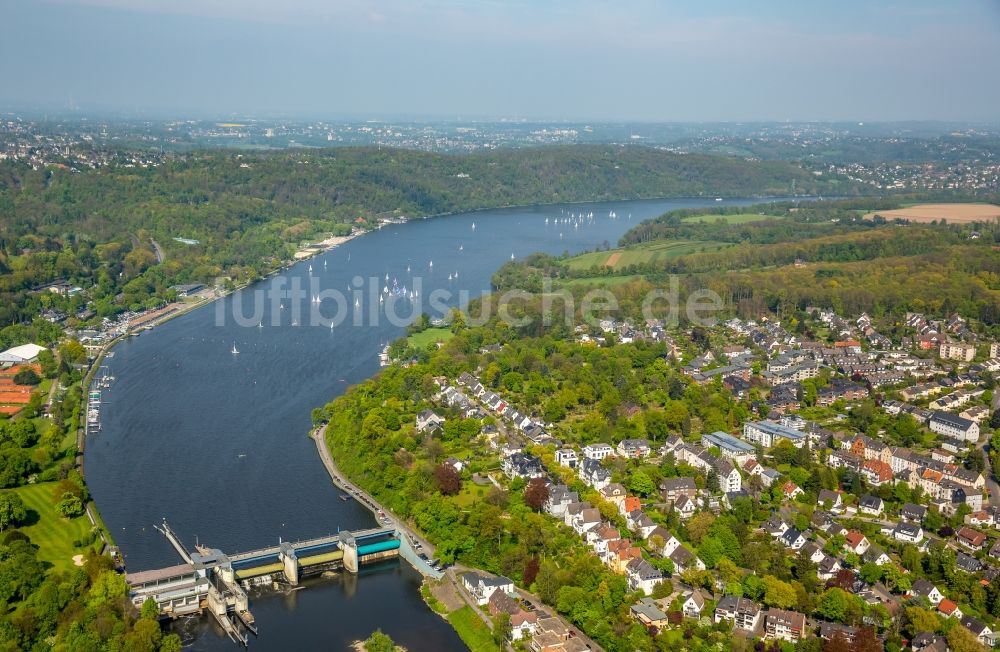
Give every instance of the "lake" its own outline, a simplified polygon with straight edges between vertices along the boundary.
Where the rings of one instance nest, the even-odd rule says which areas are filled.
[[[196,542],[234,553],[276,543],[376,525],[371,513],[353,501],[341,501],[309,438],[310,412],[378,371],[381,347],[404,334],[403,325],[389,323],[384,314],[390,303],[402,312],[439,290],[487,292],[492,273],[506,261],[535,252],[576,253],[617,241],[623,233],[640,221],[676,208],[746,204],[754,200],[651,200],[500,209],[419,220],[381,228],[200,309],[190,312],[116,346],[106,366],[117,381],[103,394],[102,431],[90,436],[86,446],[86,479],[105,523],[123,552],[130,572],[180,563],[176,553],[153,526],[165,519],[190,549]],[[450,626],[424,604],[419,594],[420,576],[403,561],[329,579],[308,580],[297,592],[253,595],[251,606],[261,635],[250,643],[254,650],[339,650],[380,628],[410,650],[466,650]],[[233,650],[234,644],[204,618],[178,625],[194,650]],[[281,298],[275,291],[297,285],[346,294],[339,311],[335,299]],[[379,303],[377,296],[394,287],[408,297]],[[313,312],[346,319],[332,328]],[[569,214],[594,214],[574,227]]]

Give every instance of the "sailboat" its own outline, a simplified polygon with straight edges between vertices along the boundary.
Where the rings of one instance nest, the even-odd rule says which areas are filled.
[[[464,249],[464,245],[460,245],[459,250],[459,251],[463,251]]]
[[[360,306],[360,299],[356,299],[355,306],[357,308],[361,307]]]
[[[327,267],[327,262],[328,261],[324,260],[324,269],[328,268]]]
[[[453,279],[453,275],[451,274],[449,274],[448,279],[450,281],[454,280]]]
[[[234,341],[233,346],[231,352],[234,356],[235,355],[239,353]]]
[[[429,267],[431,268],[433,267],[433,263],[432,259],[429,263]]]
[[[476,225],[474,221],[471,226],[472,230],[474,230],[476,229]]]
[[[457,280],[459,275],[457,270],[456,272],[455,270],[454,275],[454,279],[456,279]]]
[[[308,269],[309,272],[312,272],[313,270],[313,268],[311,264],[309,264]]]
[[[263,324],[262,321],[259,321],[258,328],[261,329],[263,328]]]
[[[515,256],[513,252],[511,255],[511,260],[514,260],[515,258]]]
[[[334,329],[334,325],[332,322],[330,325],[330,330],[333,331]]]

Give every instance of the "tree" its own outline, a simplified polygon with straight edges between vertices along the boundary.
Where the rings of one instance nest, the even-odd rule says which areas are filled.
[[[68,518],[73,518],[79,516],[84,513],[84,508],[82,500],[76,495],[66,491],[62,496],[60,500],[56,505],[56,511],[61,515]]]
[[[869,584],[873,584],[881,579],[883,575],[883,568],[872,562],[868,562],[861,567],[859,572],[864,581]]]
[[[710,512],[700,512],[692,517],[686,525],[686,529],[690,538],[695,544],[699,544],[704,537],[715,520],[715,518]]]
[[[782,581],[771,575],[767,575],[763,578],[764,586],[764,601],[767,606],[783,609],[788,609],[797,603],[797,594],[794,588],[791,584]]]
[[[539,573],[540,565],[538,557],[534,556],[528,559],[525,563],[522,579],[525,586],[530,587],[534,582]]]
[[[434,475],[440,492],[445,495],[454,495],[458,494],[461,488],[461,478],[459,472],[451,464],[441,463],[435,469]]]
[[[835,622],[845,622],[848,610],[850,598],[846,592],[839,588],[831,588],[824,592],[820,598],[816,611],[826,619]]]
[[[511,623],[510,614],[501,611],[493,620],[493,631],[492,629],[493,640],[499,648],[503,649],[506,641],[510,639],[512,630]]]
[[[379,629],[374,632],[364,641],[363,645],[365,652],[396,652],[397,648],[392,638],[385,634]]]
[[[527,505],[536,511],[540,511],[549,497],[548,482],[543,478],[532,478],[528,483],[525,489],[524,498],[526,506]]]
[[[860,627],[856,633],[854,642],[852,648],[853,652],[882,652],[883,646],[876,634],[874,628],[870,627]]]
[[[12,491],[0,492],[0,532],[16,526],[25,519],[27,513],[23,502],[20,496]]]
[[[985,652],[987,648],[981,644],[974,634],[963,626],[953,626],[946,635],[949,649],[953,652]]]
[[[633,492],[642,496],[647,497],[656,492],[656,486],[647,473],[642,470],[636,470],[631,476],[629,480],[629,489]]]
[[[154,620],[158,619],[160,613],[160,609],[156,601],[151,597],[146,599],[142,605],[140,612],[140,617],[142,618]]]
[[[41,381],[41,379],[37,373],[31,367],[26,367],[17,371],[14,375],[13,379],[15,384],[22,385],[31,385],[29,386],[38,385]]]

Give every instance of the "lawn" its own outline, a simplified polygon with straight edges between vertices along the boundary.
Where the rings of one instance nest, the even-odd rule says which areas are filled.
[[[72,557],[84,551],[73,546],[73,541],[84,539],[91,529],[90,523],[85,515],[70,520],[62,517],[56,512],[52,498],[56,483],[49,482],[29,485],[13,489],[22,499],[28,511],[28,521],[32,524],[17,528],[31,539],[32,543],[39,546],[38,558],[53,565],[57,571],[70,568],[74,565]]]
[[[472,652],[500,652],[500,649],[493,640],[492,633],[490,629],[470,607],[467,605],[447,615],[447,619]]]
[[[625,248],[587,253],[568,259],[567,264],[571,270],[586,270],[596,267],[610,267],[617,270],[635,264],[653,264],[666,261],[680,256],[703,251],[714,251],[731,245],[724,243],[706,241],[661,240]]]
[[[447,328],[436,328],[432,327],[408,337],[408,344],[413,348],[424,350],[428,345],[438,342],[446,342],[455,335]]]
[[[739,224],[770,219],[782,219],[778,216],[752,213],[742,213],[738,214],[716,215],[699,215],[686,217],[681,221],[690,223],[693,222],[709,222],[714,223],[720,220],[730,224]]]

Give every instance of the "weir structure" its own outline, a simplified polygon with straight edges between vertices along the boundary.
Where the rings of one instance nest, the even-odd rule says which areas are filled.
[[[168,540],[183,560],[182,564],[159,569],[126,574],[130,600],[138,609],[151,598],[158,605],[161,617],[172,618],[208,611],[219,623],[233,641],[247,647],[250,634],[257,634],[246,590],[255,585],[283,582],[295,587],[305,577],[340,568],[356,574],[363,565],[397,557],[400,550],[400,535],[394,527],[384,527],[352,532],[342,531],[336,534],[295,542],[280,542],[276,545],[228,555],[217,549],[196,546],[195,552],[189,552],[165,521],[158,529]]]

